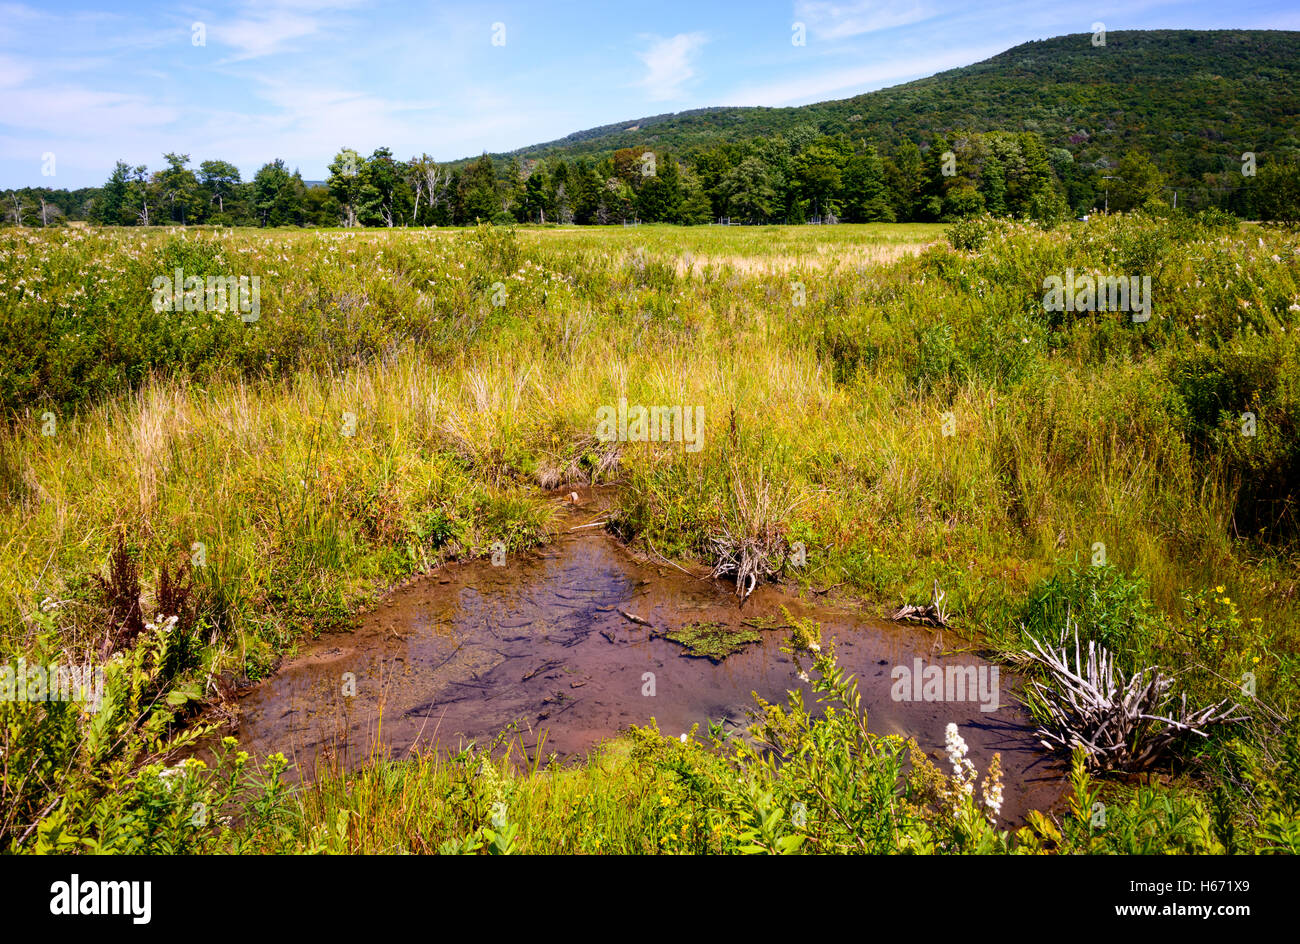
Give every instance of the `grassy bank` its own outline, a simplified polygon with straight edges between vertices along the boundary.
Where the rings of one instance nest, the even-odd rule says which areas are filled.
[[[1252,719],[1187,744],[1142,788],[1112,780],[1096,783],[1131,829],[1036,831],[1023,848],[1123,850],[1134,835],[1158,849],[1292,849],[1296,844],[1297,483],[1300,479],[1300,240],[1281,232],[1222,230],[1209,221],[1115,217],[1045,233],[1015,224],[970,224],[949,243],[937,226],[280,233],[6,232],[0,235],[0,385],[9,427],[0,443],[0,580],[4,659],[108,663],[111,704],[93,716],[50,703],[5,702],[4,846],[103,839],[109,815],[169,802],[140,770],[194,733],[193,711],[268,673],[297,638],[340,627],[381,588],[447,558],[544,541],[550,512],[540,490],[590,480],[622,482],[616,525],[623,537],[671,557],[716,563],[719,536],[773,566],[792,541],[805,542],[809,565],[784,577],[820,588],[836,584],[878,613],[945,587],[958,633],[1012,660],[1031,637],[1055,639],[1068,617],[1132,668],[1155,664],[1177,671],[1191,701],[1237,698],[1247,672],[1262,703]],[[502,776],[523,850],[627,850],[771,848],[782,837],[745,831],[803,795],[771,772],[769,808],[729,793],[755,781],[756,762],[643,734],[574,771]],[[257,799],[269,833],[246,818],[176,843],[248,842],[250,848],[435,848],[485,837],[491,818],[431,802],[489,777],[481,757],[375,765],[352,777],[327,778],[293,799],[264,784],[204,799],[216,809]],[[913,814],[865,805],[853,821],[889,848],[998,849],[1010,841],[955,822],[950,804],[916,786]],[[1152,276],[1152,318],[1136,324],[1125,313],[1044,311],[1043,279],[1068,271]],[[180,267],[186,275],[259,275],[262,310],[254,323],[230,311],[155,312],[151,281]],[[599,442],[595,411],[625,398],[632,404],[703,406],[703,445]],[[666,845],[656,798],[663,791],[709,827]],[[862,738],[857,756],[881,788],[902,776],[877,754],[897,749]],[[828,830],[849,799],[824,788],[809,820]],[[554,821],[576,796],[592,796],[592,828]],[[853,842],[810,831],[809,850]],[[747,803],[758,820],[726,818]]]

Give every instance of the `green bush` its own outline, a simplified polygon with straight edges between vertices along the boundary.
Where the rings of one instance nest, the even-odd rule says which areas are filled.
[[[991,221],[988,217],[970,216],[957,221],[944,232],[952,248],[961,251],[978,252],[988,240],[991,230]]]
[[[1148,648],[1158,616],[1147,596],[1143,580],[1110,564],[1095,566],[1072,566],[1043,580],[1032,590],[1017,619],[1026,634],[1046,643],[1055,644],[1068,624],[1078,626],[1080,638],[1100,643],[1130,663]]]

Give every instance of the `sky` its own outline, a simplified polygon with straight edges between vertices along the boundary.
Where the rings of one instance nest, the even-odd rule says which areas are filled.
[[[323,179],[332,156],[346,146],[365,154],[386,145],[402,160],[425,153],[440,161],[524,147],[600,125],[716,105],[795,105],[856,95],[982,60],[1021,42],[1071,33],[1160,28],[1266,28],[1300,30],[1300,4],[1293,0],[1198,0],[1191,2],[1036,0],[813,0],[537,2],[409,2],[402,0],[235,0],[223,3],[45,1],[29,4],[0,2],[0,187],[46,186],[72,189],[103,184],[118,159],[159,168],[165,151],[233,162],[248,180],[265,162],[281,157],[308,180]]]

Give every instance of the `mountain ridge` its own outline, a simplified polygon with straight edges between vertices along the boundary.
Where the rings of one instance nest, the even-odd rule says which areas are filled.
[[[1172,148],[1152,146],[1163,136],[1178,149],[1189,131],[1179,129],[1180,116],[1194,135],[1240,151],[1276,146],[1300,150],[1300,89],[1293,63],[1300,62],[1300,30],[1133,30],[1107,32],[1104,46],[1092,46],[1092,33],[1072,34],[1021,43],[987,59],[906,83],[844,98],[797,106],[714,106],[643,117],[598,126],[509,151],[488,153],[495,161],[600,158],[622,148],[663,146],[667,150],[683,152],[812,125],[819,133],[863,136],[891,150],[907,139],[923,146],[936,136],[957,131],[1038,131],[1050,145],[1066,147],[1084,160],[1118,160],[1106,137],[1117,138],[1118,149],[1145,149],[1177,176],[1223,170],[1205,165],[1208,147],[1187,148],[1186,160],[1161,160]],[[1186,111],[1193,98],[1209,106],[1199,124]],[[1259,92],[1253,99],[1244,97],[1243,87]]]

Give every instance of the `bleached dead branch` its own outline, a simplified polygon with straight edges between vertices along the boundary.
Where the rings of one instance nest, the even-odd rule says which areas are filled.
[[[1048,681],[1029,683],[1050,718],[1037,732],[1046,747],[1071,751],[1076,745],[1085,748],[1091,765],[1099,769],[1139,771],[1151,768],[1179,737],[1188,734],[1204,738],[1207,726],[1247,720],[1240,707],[1226,699],[1199,709],[1188,707],[1186,693],[1175,699],[1172,689],[1176,678],[1151,665],[1130,676],[1117,666],[1112,652],[1094,641],[1080,643],[1077,624],[1072,627],[1073,648],[1066,643],[1071,629],[1068,623],[1056,649],[1032,638],[1033,650],[1024,650],[1024,656],[1048,670]]]

